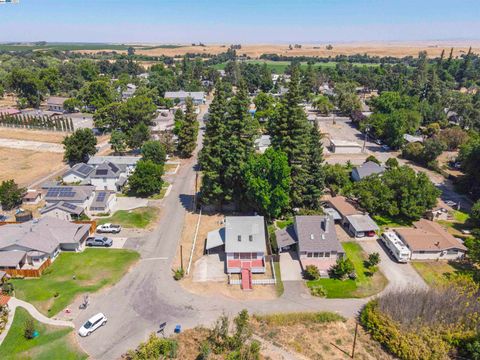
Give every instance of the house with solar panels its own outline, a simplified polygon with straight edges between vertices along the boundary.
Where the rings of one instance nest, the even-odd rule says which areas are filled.
[[[90,176],[95,169],[94,166],[82,163],[76,164],[62,175],[62,179],[65,184],[71,184],[75,183],[80,184],[90,184]]]
[[[61,202],[54,203],[46,206],[40,210],[40,214],[42,214],[42,216],[53,217],[61,220],[70,221],[79,219],[82,214],[84,214],[85,210],[83,207],[63,201],[59,201]]]
[[[111,210],[116,202],[116,197],[115,192],[106,190],[95,191],[95,195],[89,209],[90,214],[94,215],[97,214],[106,214],[111,212]]]
[[[116,164],[112,162],[104,162],[96,167],[96,169],[91,173],[90,178],[90,184],[94,186],[98,190],[106,190],[115,192],[120,191],[124,187],[127,182],[130,172],[127,166],[123,164]]]

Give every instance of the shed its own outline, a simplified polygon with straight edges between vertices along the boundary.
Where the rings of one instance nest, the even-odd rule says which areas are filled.
[[[205,250],[210,254],[210,250],[217,248],[224,245],[225,243],[225,228],[222,228],[211,231],[207,234],[207,238]]]
[[[361,153],[362,151],[362,146],[356,142],[354,141],[350,141],[334,139],[330,139],[330,150],[332,153],[349,154],[354,154]]]

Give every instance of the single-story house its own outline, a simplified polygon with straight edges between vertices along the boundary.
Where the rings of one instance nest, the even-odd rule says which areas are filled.
[[[411,260],[436,260],[440,259],[451,260],[462,258],[467,253],[467,247],[459,240],[451,234],[438,223],[424,219],[421,219],[414,223],[414,228],[395,228],[394,230],[401,240],[407,245],[411,252]]]
[[[79,216],[84,213],[85,209],[83,207],[63,201],[53,203],[44,207],[40,212],[43,216],[54,217],[58,219],[66,221],[70,221],[73,219],[78,219]]]
[[[42,197],[42,193],[39,191],[31,189],[29,189],[25,194],[22,199],[22,202],[25,204],[37,204],[41,201]]]
[[[351,176],[354,181],[359,181],[371,175],[376,174],[381,174],[385,171],[384,167],[372,161],[367,161],[361,165],[356,167],[352,170]]]
[[[255,149],[260,153],[264,153],[266,150],[271,144],[271,139],[269,135],[261,135],[261,137],[257,138],[254,142]]]
[[[94,186],[98,190],[120,191],[126,183],[129,175],[129,170],[127,166],[122,164],[115,164],[111,162],[105,162],[97,166],[90,176],[90,184]]]
[[[186,99],[186,98],[190,97],[195,105],[205,104],[205,92],[200,91],[198,92],[187,92],[182,90],[180,91],[169,91],[165,92],[164,98],[166,99],[170,99],[174,101],[177,99],[179,100],[179,104],[184,104]]]
[[[63,114],[64,110],[64,103],[68,98],[65,97],[51,96],[47,99],[47,107],[49,111],[62,112]]]
[[[330,139],[330,150],[332,153],[347,154],[354,154],[361,153],[362,151],[362,146],[356,142],[352,141],[341,140],[335,139]]]
[[[85,242],[90,233],[90,224],[77,224],[51,217],[44,217],[39,219],[19,224],[9,224],[0,226],[0,259],[11,259],[13,255],[15,260],[20,269],[24,265],[30,268],[38,268],[48,259],[55,260],[61,250],[68,251],[81,251],[84,247]],[[22,256],[26,256],[26,262],[22,264]]]
[[[298,245],[297,249],[302,268],[304,269],[309,265],[317,266],[322,276],[328,276],[328,270],[336,263],[337,259],[345,256],[345,252],[338,239],[335,229],[335,225],[333,219],[328,216],[296,216],[294,224],[295,232],[298,239]]]
[[[6,270],[9,269],[21,269],[25,265],[26,261],[27,253],[24,251],[0,251],[0,269]],[[5,272],[1,271],[3,273]]]
[[[341,222],[342,224],[346,221],[346,217],[350,215],[361,214],[361,212],[354,207],[348,200],[348,199],[343,196],[336,196],[328,199],[326,201],[329,207],[333,209],[338,213],[341,218]]]
[[[374,236],[379,229],[377,225],[369,215],[365,214],[356,214],[352,215],[346,216],[347,223],[344,225],[351,235],[357,238],[365,237],[366,236],[370,237]]]
[[[89,158],[88,165],[98,166],[106,162],[112,163],[116,165],[124,165],[132,171],[135,168],[136,164],[142,158],[139,156],[94,156]]]
[[[116,201],[116,196],[114,192],[106,190],[99,190],[101,191],[96,191],[94,199],[90,205],[89,212],[93,214],[98,213],[110,213],[112,208]]]
[[[87,209],[93,199],[95,188],[89,185],[83,185],[79,186],[56,186],[48,187],[46,190],[45,200],[48,206],[60,202],[64,202],[81,207],[84,209]]]
[[[85,184],[89,182],[89,177],[95,169],[94,165],[90,165],[82,163],[78,163],[68,170],[62,175],[62,179],[64,183],[68,184],[73,183],[83,183]]]
[[[265,267],[266,239],[264,218],[261,216],[227,216],[225,219],[225,248],[227,267],[227,273],[244,273],[244,270],[248,270],[248,273],[265,273]]]
[[[448,220],[450,216],[450,215],[449,211],[445,208],[440,206],[426,212],[425,216],[427,219],[432,221],[437,220]]]

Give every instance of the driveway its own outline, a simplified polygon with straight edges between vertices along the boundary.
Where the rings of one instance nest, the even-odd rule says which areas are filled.
[[[223,253],[221,254],[217,254],[205,255],[195,262],[193,277],[193,282],[202,282],[213,281],[218,282],[227,280],[227,276],[225,272],[225,254]]]
[[[414,287],[424,289],[428,288],[422,277],[421,277],[409,263],[403,264],[395,262],[379,239],[366,238],[358,242],[367,254],[378,252],[380,255],[381,260],[379,267],[388,280],[389,283],[384,291],[389,291]]]
[[[144,207],[148,206],[148,199],[139,198],[131,197],[117,197],[114,205],[112,209],[112,213],[117,211],[120,210],[130,210],[142,207]]]
[[[302,281],[302,272],[300,262],[296,251],[292,251],[280,253],[280,267],[282,280],[283,282],[290,281]]]

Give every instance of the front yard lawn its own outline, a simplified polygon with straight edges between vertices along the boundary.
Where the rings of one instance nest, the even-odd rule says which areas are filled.
[[[385,228],[404,227],[408,227],[412,225],[412,222],[408,220],[400,218],[392,218],[387,216],[376,215],[372,216],[373,219],[381,229],[382,232]]]
[[[425,281],[429,286],[436,285],[443,285],[448,284],[450,277],[456,274],[461,275],[465,275],[473,278],[474,271],[469,265],[461,263],[454,262],[438,261],[411,261],[411,263],[414,268],[420,275]]]
[[[151,207],[144,207],[131,210],[120,210],[116,212],[111,216],[106,218],[102,218],[97,220],[97,224],[99,225],[107,223],[111,223],[118,224],[126,228],[145,228],[153,221],[157,218],[159,211],[157,208]]]
[[[15,290],[16,297],[31,303],[40,311],[50,317],[56,314],[70,304],[76,296],[97,291],[103,287],[114,284],[120,280],[129,268],[139,257],[138,253],[130,250],[116,249],[86,249],[81,253],[64,252],[60,254],[50,267],[46,269],[41,277],[37,279],[16,279],[12,280]]]
[[[10,359],[32,359],[39,360],[56,359],[75,360],[86,359],[88,356],[75,344],[72,331],[74,329],[46,325],[33,319],[25,309],[19,307],[16,310],[12,325],[4,341],[0,347],[0,357],[5,360]],[[26,339],[24,336],[25,322],[31,318],[34,323],[34,328],[39,334],[35,339]]]
[[[364,265],[364,262],[367,258],[360,245],[355,242],[344,242],[342,244],[347,256],[353,263],[357,276],[355,280],[349,279],[345,280],[341,280],[330,278],[324,278],[316,280],[307,281],[307,286],[310,288],[320,285],[325,289],[327,298],[360,298],[370,296],[379,292],[387,285],[388,281],[379,270],[371,276],[367,276],[368,272]]]

